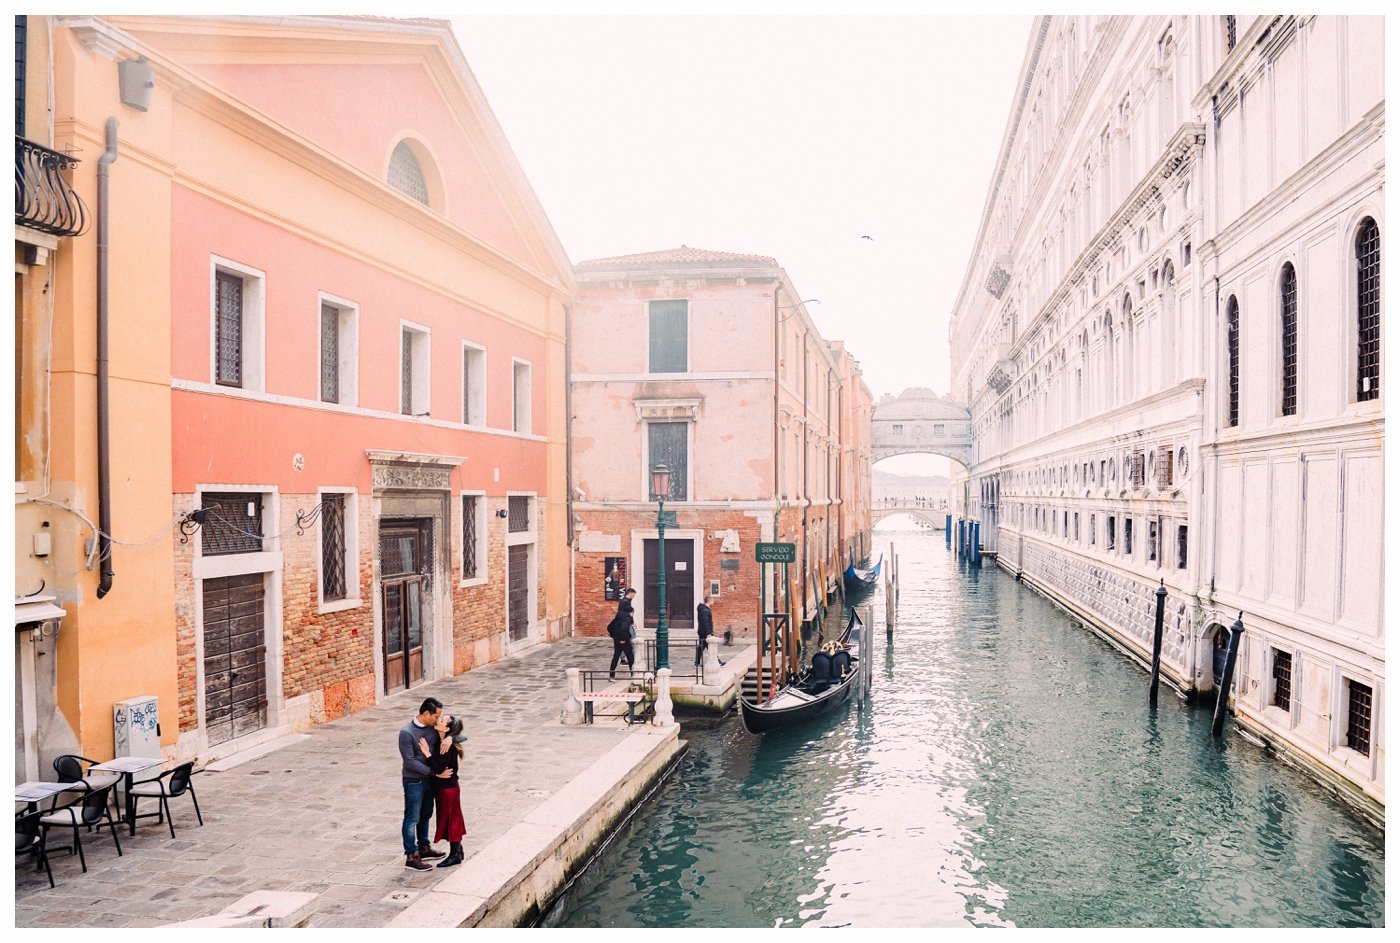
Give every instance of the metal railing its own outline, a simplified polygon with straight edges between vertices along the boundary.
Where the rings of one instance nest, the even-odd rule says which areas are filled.
[[[38,145],[17,135],[15,173],[15,219],[17,225],[59,236],[76,236],[85,231],[89,221],[89,214],[82,200],[60,173],[78,164],[78,159]]]

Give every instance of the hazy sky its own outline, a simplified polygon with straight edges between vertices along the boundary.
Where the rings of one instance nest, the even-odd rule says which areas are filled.
[[[946,393],[950,384],[947,325],[978,225],[1031,26],[1032,17],[856,16],[535,16],[464,16],[452,20],[464,53],[572,261],[681,246],[770,255],[784,267],[802,297],[822,300],[808,308],[826,338],[846,340],[875,396],[919,385]]]

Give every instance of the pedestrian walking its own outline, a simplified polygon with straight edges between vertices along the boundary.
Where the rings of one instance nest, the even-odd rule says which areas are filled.
[[[615,672],[620,659],[625,659],[629,673],[633,670],[634,662],[633,638],[635,638],[633,598],[636,594],[635,588],[629,587],[619,601],[617,612],[607,628],[608,633],[615,643],[609,671],[609,680],[615,680]]]
[[[402,826],[402,839],[406,857],[405,868],[420,871],[431,870],[427,861],[443,858],[445,854],[432,848],[429,842],[429,826],[433,809],[429,780],[433,771],[420,753],[419,740],[425,740],[432,752],[439,750],[440,738],[436,727],[443,705],[435,698],[429,697],[424,700],[416,717],[400,729],[398,736],[399,751],[402,761],[402,776],[404,796],[404,814]]]
[[[714,634],[712,612],[708,604],[711,597],[706,593],[697,607],[697,643],[695,653],[695,665],[698,669],[702,663],[704,653],[708,646],[708,639]]]
[[[436,811],[437,826],[434,841],[448,840],[450,846],[449,855],[436,866],[442,868],[458,865],[464,860],[462,841],[465,835],[465,824],[460,802],[459,761],[464,752],[463,744],[467,738],[463,731],[463,720],[442,713],[436,727],[441,744],[436,752],[432,750],[426,738],[420,738],[419,745],[433,773],[431,782]]]

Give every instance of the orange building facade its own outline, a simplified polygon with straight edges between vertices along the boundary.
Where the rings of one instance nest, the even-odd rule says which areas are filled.
[[[564,312],[572,291],[570,266],[444,22],[363,18],[57,17],[53,28],[55,102],[81,152],[92,153],[110,116],[118,118],[110,216],[113,337],[111,373],[132,381],[132,395],[111,409],[117,489],[140,493],[139,514],[113,522],[115,586],[102,600],[78,588],[60,628],[57,702],[85,756],[112,752],[111,703],[142,694],[158,695],[163,750],[211,759],[342,715],[424,682],[458,673],[566,633],[569,607],[565,513]],[[68,630],[91,620],[114,629],[95,641]],[[128,666],[127,647],[138,638],[158,656]],[[100,685],[85,670],[94,650],[106,661]],[[137,557],[150,563],[137,582],[125,574]],[[90,316],[77,302],[56,324]],[[163,528],[164,536],[140,549],[131,545]],[[97,691],[68,705],[66,690]]]

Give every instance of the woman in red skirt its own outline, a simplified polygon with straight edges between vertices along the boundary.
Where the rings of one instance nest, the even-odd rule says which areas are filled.
[[[432,783],[436,806],[436,827],[435,841],[447,840],[450,844],[450,854],[437,866],[441,868],[460,864],[464,859],[462,841],[465,835],[465,824],[460,802],[460,789],[458,776],[459,760],[464,754],[463,742],[468,738],[462,733],[463,721],[441,712],[437,728],[441,742],[439,753],[432,755],[426,740],[420,739],[420,746],[433,773]]]

